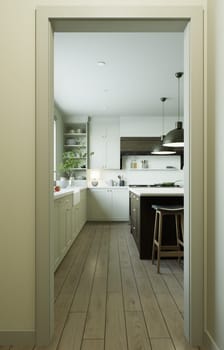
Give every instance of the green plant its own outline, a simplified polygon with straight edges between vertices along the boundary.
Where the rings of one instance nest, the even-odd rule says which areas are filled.
[[[77,149],[74,153],[74,151],[67,151],[63,152],[62,157],[62,162],[59,167],[60,172],[61,172],[67,177],[69,177],[73,176],[73,173],[76,168],[80,168],[85,166],[85,162],[83,158],[87,157],[87,153],[81,153],[81,149]],[[92,152],[88,155],[92,155],[95,153],[93,152]]]

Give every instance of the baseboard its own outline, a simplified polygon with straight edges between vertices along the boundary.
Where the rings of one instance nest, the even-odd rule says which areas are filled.
[[[23,346],[31,346],[35,345],[35,332],[33,331],[0,331],[0,346],[8,345]]]
[[[203,349],[206,350],[221,350],[217,345],[214,340],[210,333],[207,331],[205,332],[204,333],[203,342],[204,346]]]

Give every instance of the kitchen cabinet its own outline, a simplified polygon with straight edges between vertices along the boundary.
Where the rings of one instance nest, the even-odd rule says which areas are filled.
[[[59,200],[54,200],[54,263],[55,269],[56,269],[60,262],[61,253],[60,248],[60,231],[61,233],[60,226],[60,214],[61,204],[61,200],[57,199]]]
[[[123,220],[127,221],[128,219],[129,206],[128,195],[128,189],[120,190],[122,189],[113,189],[111,190],[112,196],[112,219],[115,220]]]
[[[86,189],[82,189],[81,191],[80,189],[80,195],[79,212],[79,230],[81,231],[82,228],[87,220],[87,191]]]
[[[63,259],[69,249],[81,230],[87,220],[87,216],[86,212],[87,204],[86,202],[87,198],[86,194],[87,190],[84,189],[80,191],[80,202],[74,205],[73,204],[73,194],[68,194],[63,197],[54,199],[54,261],[55,271]]]
[[[70,246],[72,242],[72,195],[69,195],[65,200],[65,240],[66,252]]]
[[[55,270],[65,255],[72,242],[72,194],[64,197],[54,200],[54,252]]]
[[[79,230],[80,226],[79,221],[79,204],[77,204],[72,207],[72,240],[74,241],[80,231]]]
[[[89,151],[95,153],[90,157],[89,164],[91,169],[120,169],[120,125],[119,118],[111,118],[107,120],[99,118],[92,118],[90,122],[89,131]]]
[[[139,249],[140,245],[140,197],[136,195],[131,192],[129,193],[130,211],[130,229],[133,236],[135,240],[136,244]]]
[[[128,219],[129,208],[128,193],[128,188],[92,188],[88,190],[88,220],[95,221],[101,220],[102,221],[127,221]]]

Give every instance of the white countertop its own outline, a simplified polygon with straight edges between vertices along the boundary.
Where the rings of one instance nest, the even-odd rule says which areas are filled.
[[[129,186],[110,186],[105,185],[101,186],[88,186],[89,189],[114,189],[125,190],[129,189]]]
[[[183,196],[184,194],[184,188],[174,187],[150,187],[144,188],[130,188],[130,191],[139,196]]]
[[[82,190],[87,189],[87,187],[86,186],[82,186],[76,187],[76,186],[74,187],[68,187],[57,192],[54,192],[54,199],[57,199],[63,197],[67,195],[72,194],[75,192],[78,192]]]

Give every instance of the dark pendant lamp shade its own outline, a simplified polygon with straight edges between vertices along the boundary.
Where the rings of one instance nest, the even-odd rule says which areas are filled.
[[[178,120],[176,123],[176,128],[168,132],[163,141],[163,146],[168,147],[184,147],[184,130],[182,125],[183,125],[181,121],[179,121],[180,115],[180,83],[179,81],[183,74],[182,72],[177,72],[175,75],[178,80]]]
[[[151,154],[156,155],[169,155],[174,154],[177,152],[172,149],[173,148],[169,149],[168,147],[163,147],[163,142],[165,135],[163,135],[164,133],[164,102],[168,99],[165,97],[161,97],[160,100],[161,100],[163,109],[162,110],[162,133],[161,140],[159,145],[155,147],[151,153]]]

